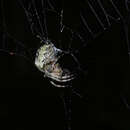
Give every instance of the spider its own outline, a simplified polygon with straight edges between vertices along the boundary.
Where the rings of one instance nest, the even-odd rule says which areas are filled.
[[[67,52],[60,50],[62,49],[58,49],[50,42],[52,41],[48,41],[44,44],[37,50],[35,60],[35,65],[40,71],[44,73],[44,77],[48,77],[51,81],[50,81],[52,85],[54,85],[56,87],[66,87],[66,85],[62,84],[61,86],[60,83],[65,83],[70,81],[74,79],[76,75],[74,72],[67,68],[64,68],[60,65],[59,60],[61,58],[63,58],[63,56],[68,54]],[[75,62],[76,62],[73,57],[72,56],[72,60]],[[54,82],[56,81],[57,83]],[[77,65],[78,67],[78,64]]]
[[[122,20],[123,22],[123,18],[120,12],[115,4],[112,0],[108,0],[108,5],[109,5],[106,10],[106,5],[105,1],[98,0],[96,1],[89,1],[91,0],[85,1],[81,1],[81,9],[79,14],[80,18],[80,22],[78,23],[80,27],[74,28],[65,24],[64,23],[63,14],[64,16],[64,11],[61,3],[60,7],[59,8],[59,3],[55,3],[58,1],[45,0],[41,0],[39,5],[38,1],[31,0],[26,1],[22,0],[18,0],[24,10],[25,13],[33,35],[38,38],[39,38],[41,42],[41,46],[35,51],[35,54],[33,63],[43,74],[44,72],[44,77],[47,77],[52,85],[59,88],[67,88],[68,86],[71,88],[69,84],[78,76],[79,72],[82,72],[82,70],[78,60],[74,54],[76,53],[85,46],[86,46],[90,39],[93,40],[101,33],[105,31],[112,25],[111,20],[117,21]],[[50,39],[52,39],[55,41],[54,39],[49,37],[47,25],[47,13],[51,15],[54,15],[59,21],[58,26],[60,34],[64,35],[67,30],[71,36],[68,41],[67,41],[70,47],[71,48],[72,48],[72,44],[77,40],[81,41],[78,43],[82,46],[78,46],[75,50],[75,48],[71,51],[67,51],[63,49],[59,49]],[[68,122],[68,126],[67,126],[69,130],[71,129],[70,122],[70,106],[69,102],[72,102],[69,100],[65,100],[67,101],[64,101],[67,108],[66,113],[67,113]],[[25,54],[25,50],[29,51],[19,42],[15,40],[14,41],[19,48],[22,48],[22,54],[25,58],[29,56]],[[20,51],[13,52],[13,51],[8,50],[10,55],[18,54],[19,53],[20,55]],[[130,2],[126,0],[126,6],[129,13],[129,8],[127,2],[129,3]],[[13,39],[6,31],[4,35],[5,37],[5,34],[12,39]],[[128,33],[126,32],[127,39],[127,43],[129,43],[128,40]],[[5,28],[5,22],[3,17],[3,25]],[[73,93],[77,94],[76,92],[72,90],[71,94]],[[0,50],[5,51],[5,47]],[[99,10],[100,11],[96,11],[96,10],[98,6]],[[70,92],[67,96],[71,97]],[[88,17],[92,18],[93,22]],[[126,25],[126,31],[128,31]],[[68,108],[66,104],[69,104]],[[60,43],[61,38],[59,41],[57,40]],[[66,61],[67,58],[67,63]]]

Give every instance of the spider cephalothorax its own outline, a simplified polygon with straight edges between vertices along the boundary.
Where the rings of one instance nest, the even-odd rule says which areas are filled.
[[[75,74],[72,72],[71,71],[71,70],[67,68],[63,68],[63,66],[59,63],[59,59],[62,59],[65,54],[62,50],[56,48],[51,42],[47,42],[47,43],[43,45],[38,49],[36,53],[35,64],[38,69],[45,74],[44,75],[44,76],[49,78],[50,80],[51,78],[51,82],[54,86],[59,87],[65,87],[65,85],[63,85],[63,83],[69,82],[70,81],[75,78]],[[62,85],[60,84],[61,83],[62,83]],[[69,65],[69,62],[68,63]],[[71,67],[71,64],[70,65]]]

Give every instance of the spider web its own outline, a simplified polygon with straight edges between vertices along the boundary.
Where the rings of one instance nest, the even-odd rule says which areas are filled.
[[[31,0],[27,1],[23,0],[19,0],[19,2],[22,8],[23,8],[28,20],[29,26],[30,24],[30,29],[32,33],[35,37],[40,38],[40,40],[45,42],[48,40],[52,41],[57,46],[63,50],[70,51],[74,54],[80,52],[79,50],[81,49],[88,44],[111,26],[114,21],[118,23],[121,19],[123,23],[124,21],[125,30],[127,38],[127,44],[128,42],[129,43],[128,39],[128,35],[129,13],[129,1],[125,1],[124,6],[127,10],[121,14],[121,13],[117,7],[118,7],[117,2],[110,0],[105,1],[105,2],[100,0],[88,1],[82,0],[80,3],[79,7],[76,7],[78,15],[78,17],[74,18],[74,19],[73,24],[66,20],[66,11],[67,13],[66,7],[65,9],[66,4],[65,2],[55,1],[50,1],[52,0],[47,1],[41,0],[43,1],[37,1]],[[4,29],[0,28],[5,32],[2,33],[3,37],[3,45],[1,46],[4,46],[4,37],[8,37],[14,40],[16,44],[18,41],[20,47],[26,48],[24,44],[19,41],[15,39],[11,35],[7,33],[4,15],[1,14],[3,19],[1,24]],[[8,50],[8,46],[7,49],[1,47],[1,50]],[[49,19],[53,19],[53,23],[49,20]],[[16,49],[18,47],[11,47]],[[54,34],[55,33],[58,35],[54,36]],[[74,21],[79,21],[77,22],[74,23]],[[128,43],[128,48],[129,48],[129,44]],[[70,11],[69,8],[68,11]],[[3,10],[2,13],[4,12]],[[88,12],[90,13],[85,13]]]
[[[76,2],[73,0],[69,3],[65,2],[66,1],[54,0],[18,0],[19,5],[24,11],[26,15],[28,22],[29,27],[30,25],[30,31],[33,35],[33,36],[37,38],[45,44],[48,40],[52,42],[56,47],[68,52],[76,59],[77,63],[81,66],[80,59],[77,58],[77,55],[80,55],[81,50],[89,44],[96,38],[104,32],[109,30],[109,29],[113,23],[122,23],[124,27],[125,34],[128,48],[128,54],[130,54],[129,32],[130,22],[130,1],[128,0],[123,1],[109,0],[103,1],[105,0],[85,0],[77,1],[77,6],[71,9],[71,2],[74,3]],[[1,0],[1,14],[2,22],[0,23],[1,27],[0,26],[1,38],[0,51],[6,52],[11,55],[15,55],[22,56],[26,58],[33,63],[32,53],[30,55],[30,49],[25,46],[26,45],[9,34],[7,30],[5,17],[4,12],[4,7],[3,0]],[[71,130],[71,98],[72,94],[76,94],[81,98],[83,97],[75,90],[69,86],[68,88],[64,88],[66,89],[64,94],[61,94],[61,98],[63,99],[65,111],[66,119],[66,125],[64,129]],[[68,17],[72,17],[73,16],[70,21]],[[74,17],[75,11],[77,15]],[[52,21],[49,20],[52,19]],[[82,66],[81,69],[82,71]]]

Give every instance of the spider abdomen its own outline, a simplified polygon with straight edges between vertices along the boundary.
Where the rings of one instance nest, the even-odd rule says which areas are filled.
[[[66,59],[62,56],[65,55],[63,51],[59,49],[58,49],[51,43],[47,43],[45,44],[38,49],[36,53],[35,62],[36,67],[42,72],[44,73],[44,76],[50,79],[52,84],[57,87],[65,87],[65,85],[59,85],[60,83],[65,83],[70,81],[74,79],[75,77],[74,71],[68,67],[68,65],[63,66],[60,62],[61,61],[64,63],[62,64],[69,64],[69,62],[67,63],[64,61]],[[58,85],[56,84],[53,82],[57,82],[58,84]]]

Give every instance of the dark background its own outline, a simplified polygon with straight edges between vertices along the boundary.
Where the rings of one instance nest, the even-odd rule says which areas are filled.
[[[122,94],[130,104],[130,100],[129,94],[130,90],[129,86],[130,84],[129,77],[129,65],[127,51],[127,46],[124,33],[122,23],[113,23],[111,28],[98,37],[93,41],[87,47],[82,50],[80,57],[81,61],[85,61],[82,63],[87,66],[88,72],[86,77],[77,79],[76,83],[74,83],[74,87],[78,89],[78,91],[83,97],[82,99],[77,96],[73,94],[72,97],[72,129],[89,129],[91,130],[97,128],[101,129],[118,130],[130,130],[130,110],[125,105],[122,99]],[[54,87],[50,84],[48,80],[43,77],[43,74],[38,71],[32,64],[22,57],[14,56],[9,56],[8,54],[0,52],[0,57],[0,115],[0,130],[9,129],[19,130],[34,129],[45,129],[49,130],[52,129],[63,130],[64,126],[64,108],[62,100],[59,96],[62,90]],[[5,9],[6,21],[9,34],[10,33],[16,38],[21,41],[28,44],[33,44],[37,42],[37,41],[32,35],[27,25],[27,21],[23,11],[17,4],[15,1],[5,1]],[[68,15],[68,19],[73,19]]]

